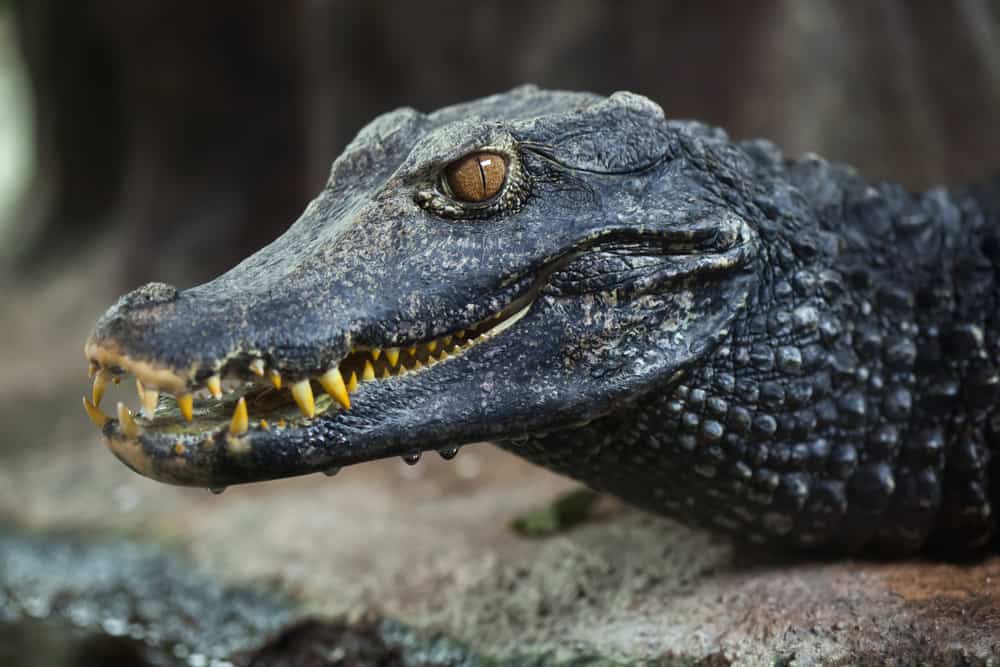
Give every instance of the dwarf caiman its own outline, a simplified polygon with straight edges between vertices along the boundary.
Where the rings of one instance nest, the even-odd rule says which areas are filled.
[[[335,162],[325,188],[283,236],[212,281],[184,290],[154,282],[127,294],[100,319],[84,350],[96,380],[85,406],[115,454],[135,471],[164,482],[213,488],[315,472],[333,473],[346,465],[396,455],[414,463],[422,451],[437,450],[448,459],[464,444],[486,441],[652,511],[763,542],[849,553],[863,548],[898,555],[934,546],[969,552],[990,543],[1000,494],[996,452],[1000,438],[997,307],[1000,248],[1000,183],[912,194],[897,184],[868,182],[854,170],[810,154],[791,161],[767,140],[734,142],[718,127],[666,119],[660,106],[636,94],[604,96],[523,88],[425,114],[406,108],[380,116],[363,129]],[[107,382],[127,373],[137,378],[142,409],[134,413],[121,403],[110,418],[98,407]]]

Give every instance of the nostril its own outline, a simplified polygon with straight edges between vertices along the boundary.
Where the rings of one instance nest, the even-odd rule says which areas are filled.
[[[138,288],[122,297],[121,303],[131,310],[171,303],[177,299],[179,292],[176,287],[163,283],[152,282]]]

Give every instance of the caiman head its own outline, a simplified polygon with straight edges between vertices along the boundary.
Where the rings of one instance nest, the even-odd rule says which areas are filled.
[[[284,235],[215,280],[183,291],[155,282],[125,295],[100,320],[84,348],[95,378],[93,397],[84,404],[118,458],[139,473],[170,483],[215,487],[321,471],[388,456],[416,457],[427,449],[449,454],[463,444],[579,427],[668,384],[687,366],[698,363],[725,334],[757,281],[754,261],[761,247],[741,161],[748,159],[717,131],[699,124],[666,121],[659,106],[635,94],[617,93],[609,97],[524,88],[425,115],[406,108],[381,116],[366,127],[335,162],[327,186]],[[134,413],[120,403],[110,418],[98,407],[106,384],[128,373],[136,376],[142,408]]]

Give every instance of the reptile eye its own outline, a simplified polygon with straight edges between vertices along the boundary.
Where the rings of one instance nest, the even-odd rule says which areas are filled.
[[[505,158],[495,153],[480,152],[468,155],[453,162],[445,170],[446,181],[451,194],[460,201],[471,203],[483,202],[493,197],[499,192],[505,181],[507,172],[507,164]]]

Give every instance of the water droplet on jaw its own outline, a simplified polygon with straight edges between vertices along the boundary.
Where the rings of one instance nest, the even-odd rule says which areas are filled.
[[[323,471],[323,474],[329,477],[335,476],[341,471],[341,467],[335,466],[336,467],[331,467]]]
[[[421,453],[418,449],[401,457],[404,462],[409,465],[415,465],[419,462],[421,457]]]
[[[452,448],[447,448],[439,450],[438,452],[441,458],[447,461],[452,460],[458,453],[459,449],[457,446]]]
[[[212,487],[209,489],[212,494],[219,495],[223,493],[226,489],[228,487]]]

